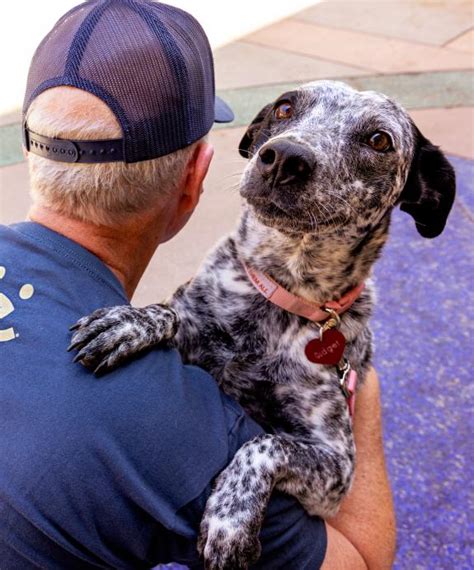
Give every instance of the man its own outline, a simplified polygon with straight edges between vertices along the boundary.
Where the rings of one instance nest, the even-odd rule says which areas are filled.
[[[212,56],[204,32],[193,18],[180,10],[145,0],[92,0],[69,11],[43,40],[32,61],[25,100],[24,142],[29,160],[33,205],[27,222],[0,229],[0,314],[2,318],[2,381],[0,385],[0,561],[3,570],[30,569],[145,568],[174,560],[195,569],[203,566],[195,547],[199,522],[214,479],[244,442],[262,431],[237,404],[220,392],[214,380],[198,368],[183,365],[175,350],[154,350],[99,380],[71,360],[66,348],[69,342],[68,326],[98,307],[128,303],[155,249],[182,229],[196,207],[213,152],[205,137],[214,120],[231,121],[232,113],[214,94]],[[372,372],[360,393],[354,423],[358,460],[355,485],[337,517],[328,522],[309,517],[291,497],[274,493],[261,533],[262,556],[256,568],[389,569],[394,549],[393,509],[383,459],[377,377]]]

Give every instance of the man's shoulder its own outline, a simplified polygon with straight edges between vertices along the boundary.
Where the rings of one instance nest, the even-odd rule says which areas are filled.
[[[202,492],[204,488],[229,461],[244,439],[250,438],[260,430],[244,413],[240,406],[222,393],[213,378],[200,368],[184,365],[176,350],[158,348],[143,355],[104,376],[97,378],[82,369],[78,372],[82,386],[83,402],[87,399],[84,422],[88,437],[95,439],[99,433],[101,441],[113,443],[110,447],[104,446],[103,452],[114,454],[120,449],[124,460],[133,462],[137,472],[147,474],[148,482],[166,488],[168,493],[175,495],[176,507],[185,503]]]
[[[8,335],[3,345],[5,382],[0,392],[12,409],[9,435],[1,442],[6,451],[20,449],[26,459],[34,450],[40,464],[47,463],[53,455],[70,456],[80,472],[86,466],[81,457],[87,458],[88,470],[96,469],[97,449],[107,462],[134,466],[156,484],[165,484],[176,491],[177,503],[185,502],[202,491],[203,486],[228,462],[233,452],[236,427],[248,421],[240,408],[223,395],[212,377],[199,368],[184,365],[177,350],[156,348],[143,354],[110,373],[98,378],[78,363],[73,363],[73,354],[66,351],[71,339],[69,328],[76,320],[97,308],[127,303],[126,299],[115,278],[96,257],[68,239],[40,226],[28,223],[0,229],[1,274],[0,289],[0,307],[5,306],[0,333]],[[25,422],[29,426],[28,441],[18,439]]]
[[[219,425],[230,434],[245,414],[241,406],[224,394],[213,377],[204,370],[196,366],[184,364],[177,349],[157,347],[135,357],[117,368],[97,378],[78,364],[82,381],[97,383],[103,385],[104,398],[117,407],[118,414],[123,418],[122,408],[130,415],[147,413],[164,430],[168,429],[175,434],[177,429],[208,430],[210,425]]]
[[[86,289],[91,291],[92,300],[95,292],[102,297],[107,296],[122,303],[127,301],[123,288],[113,273],[98,257],[74,241],[61,234],[34,222],[21,222],[8,226],[0,226],[0,254],[2,259],[8,266],[10,273],[15,272],[36,280],[44,288],[61,293],[64,289],[79,293],[78,299],[86,300],[84,293]]]

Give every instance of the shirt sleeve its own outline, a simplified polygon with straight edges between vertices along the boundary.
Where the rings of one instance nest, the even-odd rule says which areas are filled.
[[[92,439],[100,438],[101,456],[105,455],[107,469],[93,465],[96,476],[100,470],[101,478],[95,485],[94,515],[101,520],[122,520],[122,525],[102,524],[101,531],[102,542],[111,543],[114,557],[120,560],[138,560],[155,565],[159,563],[179,562],[193,569],[203,567],[196,548],[199,525],[215,478],[226,467],[243,444],[263,432],[262,428],[246,414],[241,406],[222,392],[213,378],[202,369],[182,364],[179,354],[173,350],[159,350],[138,361],[125,364],[108,383],[100,383],[101,399],[96,396],[89,402],[88,414],[91,407],[96,406],[97,423],[88,428]],[[262,556],[255,568],[318,569],[325,552],[325,525],[318,519],[309,517],[295,499],[275,492],[270,501],[261,534]]]
[[[256,570],[316,570],[321,567],[326,552],[327,538],[325,523],[320,518],[309,516],[294,498],[284,493],[275,491],[270,500],[260,535],[262,550],[261,557],[252,568]],[[263,429],[244,413],[241,407],[226,396],[222,397],[229,423],[229,450],[232,457],[243,444],[257,435],[263,433]],[[192,526],[197,534],[207,499],[211,492],[211,480],[201,495],[180,509],[177,514],[178,525]],[[182,563],[193,569],[202,568],[202,562],[199,558],[194,541],[183,550],[174,552],[174,561]]]

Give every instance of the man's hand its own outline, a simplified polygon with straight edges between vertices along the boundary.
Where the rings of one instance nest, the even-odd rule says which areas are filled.
[[[357,396],[357,402],[353,425],[357,453],[356,460],[355,479],[350,493],[344,500],[338,513],[335,517],[327,521],[328,539],[328,547],[322,570],[386,570],[391,568],[394,560],[396,536],[394,507],[386,469],[383,448],[379,382],[375,370],[371,369]]]

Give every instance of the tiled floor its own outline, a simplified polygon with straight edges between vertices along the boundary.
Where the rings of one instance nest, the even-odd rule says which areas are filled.
[[[470,65],[472,60],[470,53],[418,43],[345,29],[329,28],[292,19],[288,19],[248,36],[248,41],[254,44],[272,47],[284,46],[288,51],[353,66],[366,71],[385,73],[417,72],[431,70],[464,69]]]
[[[344,78],[365,75],[370,75],[370,71],[323,59],[289,52],[276,42],[274,46],[268,47],[245,41],[238,41],[230,44],[218,50],[215,56],[215,63],[218,76],[218,84],[221,89],[232,89],[255,85],[273,85],[280,82],[302,82],[310,80],[332,78]],[[243,65],[229,65],[230,61],[244,62]],[[253,62],[259,62],[256,66]]]
[[[391,240],[376,272],[381,296],[373,325],[377,334],[377,365],[382,380],[387,452],[397,507],[399,531],[399,547],[396,569],[469,569],[474,565],[468,549],[469,489],[472,479],[468,465],[470,439],[467,383],[472,382],[472,349],[467,345],[473,322],[472,305],[474,190],[473,183],[474,123],[472,2],[460,0],[364,1],[324,1],[305,11],[226,46],[216,52],[217,85],[223,96],[232,103],[238,117],[232,127],[215,129],[210,137],[217,150],[200,209],[180,237],[158,249],[133,300],[139,305],[160,299],[192,275],[206,250],[234,225],[240,207],[236,185],[245,162],[235,151],[245,126],[263,105],[297,83],[320,78],[334,78],[350,82],[355,88],[379,90],[395,97],[408,108],[421,131],[450,155],[458,176],[458,198],[446,232],[434,241],[423,240],[416,234],[407,215],[395,213]],[[23,219],[29,206],[27,174],[20,149],[19,114],[0,117],[0,223]]]
[[[474,40],[474,32],[472,29],[457,37],[446,44],[448,48],[463,51],[472,54],[473,50]]]
[[[342,1],[322,2],[296,15],[294,19],[331,28],[336,28],[356,31],[385,38],[395,38],[419,44],[427,44],[437,46],[443,46],[459,35],[469,30],[472,24],[472,4],[467,1],[448,0],[444,1],[429,0],[425,1],[398,0],[386,1],[388,0],[356,1]]]
[[[474,115],[474,107],[435,108],[417,109],[411,112],[411,115],[419,129],[431,140],[438,142],[447,153],[462,157],[474,157],[474,139],[473,135]],[[442,143],[439,142],[442,134]]]

